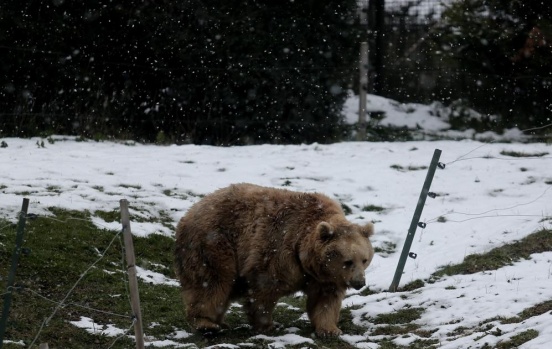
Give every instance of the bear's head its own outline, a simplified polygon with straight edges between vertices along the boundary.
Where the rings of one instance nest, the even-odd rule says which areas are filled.
[[[369,238],[373,233],[373,225],[369,223],[363,226],[351,223],[343,219],[333,220],[317,223],[314,234],[310,236],[309,249],[299,255],[304,268],[315,278],[320,282],[332,283],[341,288],[353,287],[357,290],[365,286],[365,270],[373,259],[374,251]]]

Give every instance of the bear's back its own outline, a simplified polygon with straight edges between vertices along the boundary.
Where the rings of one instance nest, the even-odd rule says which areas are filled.
[[[187,234],[208,234],[214,231],[223,234],[229,234],[228,238],[232,240],[249,237],[253,235],[263,234],[265,238],[273,238],[288,231],[292,231],[296,234],[304,234],[322,220],[336,214],[343,215],[342,209],[336,202],[321,194],[295,192],[284,189],[269,188],[247,183],[241,183],[220,189],[206,196],[192,207],[180,221],[177,228],[177,236],[184,228]]]

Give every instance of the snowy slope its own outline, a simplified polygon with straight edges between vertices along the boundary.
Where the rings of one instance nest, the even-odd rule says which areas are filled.
[[[533,255],[531,259],[491,272],[448,277],[410,293],[384,293],[389,288],[412,215],[434,150],[442,149],[441,161],[447,166],[436,173],[431,190],[439,195],[427,201],[421,219],[428,226],[418,230],[411,250],[418,254],[418,258],[407,261],[401,285],[417,279],[426,279],[441,266],[461,262],[466,255],[486,252],[493,248],[522,238],[544,227],[550,229],[552,224],[552,147],[546,144],[484,143],[470,140],[425,142],[389,143],[348,142],[329,145],[266,145],[224,148],[192,145],[174,146],[143,145],[132,142],[77,142],[74,138],[57,136],[49,140],[4,138],[9,147],[0,149],[0,215],[14,221],[24,196],[31,199],[30,213],[47,214],[48,207],[95,211],[117,209],[121,198],[127,198],[137,210],[131,214],[156,217],[167,214],[175,222],[204,194],[236,182],[247,182],[302,191],[326,193],[350,208],[349,220],[357,222],[375,221],[374,246],[388,252],[378,253],[367,271],[368,286],[378,294],[363,296],[355,291],[348,294],[344,306],[354,306],[354,322],[367,328],[366,336],[342,336],[359,348],[377,348],[368,334],[377,326],[369,320],[379,314],[392,312],[405,306],[425,308],[424,314],[415,322],[434,331],[431,335],[446,348],[482,347],[484,343],[492,344],[530,328],[538,330],[539,336],[521,347],[526,348],[544,348],[552,339],[552,317],[547,313],[518,324],[500,325],[500,331],[454,337],[449,333],[460,326],[471,328],[484,320],[499,316],[510,317],[531,306],[552,299],[552,252]],[[417,117],[416,122],[435,130],[446,129],[446,121],[436,119],[421,106],[408,113]],[[158,232],[170,236],[174,233],[161,224],[135,222],[132,233],[142,236]],[[267,340],[277,343],[309,343],[309,339],[292,334]],[[112,225],[95,216],[95,223],[103,227]],[[382,99],[381,103],[392,108],[404,107]],[[417,338],[413,336],[397,340],[406,345]],[[398,122],[410,123],[404,117],[389,115]],[[363,211],[369,205],[380,207],[381,211]],[[533,156],[513,157],[511,151]],[[90,325],[88,319],[82,319],[82,328]],[[175,284],[173,280],[159,279],[162,283]]]

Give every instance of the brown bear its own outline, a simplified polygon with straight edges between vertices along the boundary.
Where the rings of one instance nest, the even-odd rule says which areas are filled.
[[[223,318],[231,300],[244,297],[244,309],[253,328],[262,332],[270,330],[273,326],[272,313],[279,298],[301,290],[307,297],[307,314],[318,336],[335,336],[343,333],[337,326],[342,300],[348,287],[359,289],[365,286],[365,270],[372,260],[374,251],[368,238],[374,233],[371,222],[362,227],[347,221],[340,205],[326,196],[316,193],[303,193],[248,184],[236,184],[216,191],[194,204],[179,222],[176,229],[175,268],[182,287],[182,294],[189,322],[200,332],[214,332],[225,326]]]

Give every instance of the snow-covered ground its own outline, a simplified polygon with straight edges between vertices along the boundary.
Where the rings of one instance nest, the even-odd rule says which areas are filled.
[[[14,221],[24,195],[31,199],[30,212],[45,215],[52,206],[74,210],[105,211],[119,208],[119,199],[127,198],[134,209],[132,214],[153,217],[170,216],[175,223],[201,195],[236,182],[247,182],[302,191],[325,193],[351,208],[350,220],[359,223],[373,220],[377,231],[373,239],[374,246],[390,252],[376,255],[366,274],[370,289],[379,293],[365,297],[352,290],[344,302],[344,306],[355,306],[353,322],[367,328],[367,335],[341,337],[360,348],[377,348],[368,335],[375,326],[368,319],[409,306],[424,308],[423,316],[414,322],[434,331],[431,336],[440,340],[444,348],[482,347],[484,343],[495,344],[529,328],[539,331],[538,337],[524,344],[521,348],[545,348],[552,340],[552,316],[547,313],[520,323],[500,325],[501,331],[476,332],[469,336],[455,337],[449,333],[460,325],[471,329],[484,320],[498,316],[511,317],[530,306],[552,299],[552,252],[537,254],[531,258],[491,272],[445,277],[414,292],[406,293],[388,293],[402,247],[434,150],[443,150],[440,161],[447,166],[437,171],[431,188],[438,196],[427,201],[420,221],[428,223],[425,229],[418,229],[411,250],[419,256],[407,261],[400,285],[419,279],[426,279],[441,266],[461,262],[466,255],[485,252],[552,225],[552,146],[540,143],[482,143],[475,140],[392,143],[350,142],[328,145],[263,145],[226,148],[194,145],[172,146],[143,145],[132,142],[79,142],[70,137],[54,136],[49,140],[6,138],[2,139],[9,147],[0,148],[0,216]],[[432,107],[415,105],[407,106],[381,99],[393,111],[384,122],[447,132],[447,120],[428,111]],[[142,236],[154,233],[173,235],[172,231],[161,224],[133,222],[133,233]],[[288,335],[264,340],[280,343],[309,343],[311,339],[298,336],[291,328]],[[173,280],[158,278],[146,269],[141,274],[151,280],[176,285]],[[120,228],[118,223],[107,223],[96,216],[93,222],[103,227]],[[399,338],[397,343],[407,344],[418,337],[413,335],[407,338]],[[535,156],[513,157],[506,152],[517,152]],[[369,205],[381,207],[381,211],[363,211]],[[78,326],[91,327],[89,319],[83,319]],[[519,131],[510,131],[515,141],[523,134]],[[348,110],[349,118],[354,118],[354,111]]]

